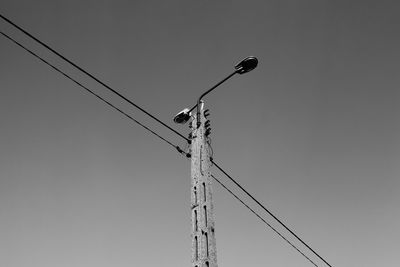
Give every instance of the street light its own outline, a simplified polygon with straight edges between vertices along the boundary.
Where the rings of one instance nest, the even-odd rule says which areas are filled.
[[[197,104],[190,109],[190,110],[186,108],[177,114],[174,118],[174,122],[176,123],[183,124],[187,122],[190,118],[190,113],[193,109],[197,107],[197,127],[201,126],[200,125],[200,102],[202,98],[220,85],[230,78],[236,74],[243,74],[248,72],[252,70],[257,67],[258,63],[258,61],[256,57],[251,56],[246,58],[241,61],[236,65],[235,66],[235,71],[233,72],[221,81],[205,92],[198,98]]]
[[[251,56],[244,59],[235,66],[236,72],[240,74],[243,74],[248,72],[256,68],[258,64],[258,61],[256,57]]]

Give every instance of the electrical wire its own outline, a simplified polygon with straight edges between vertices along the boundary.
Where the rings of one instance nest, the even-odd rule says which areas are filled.
[[[253,209],[242,200],[225,185],[218,179],[212,174],[211,173],[211,177],[216,181],[226,190],[232,195],[242,204],[248,209],[257,217],[262,221],[269,227],[285,241],[291,246],[316,267],[319,267],[315,262],[311,260],[308,256],[297,247],[284,236],[274,227],[263,218]],[[213,164],[212,160],[211,163]]]
[[[254,201],[264,210],[271,216],[281,225],[288,231],[298,240],[304,245],[311,251],[328,266],[332,267],[327,261],[316,252],[308,245],[297,235],[291,230],[279,219],[270,211],[256,199],[247,191],[234,179],[216,163],[214,162],[216,161],[211,160],[212,163],[223,173],[233,182]]]
[[[174,144],[155,132],[120,109],[73,78],[32,51],[5,33],[0,31],[3,36],[11,41],[53,69],[72,81],[79,86],[128,118],[173,147],[181,154],[189,157],[190,155]],[[62,58],[82,71],[86,74],[130,103],[151,117],[156,120],[188,141],[190,140],[163,123],[152,115],[121,95],[117,92],[81,68],[62,56],[42,42],[34,37],[18,26],[16,25],[0,14],[2,18],[16,27],[35,40],[43,45]],[[217,164],[212,159],[211,161],[213,164],[259,205],[302,243],[329,266],[333,267],[328,263],[292,231],[258,201],[250,194]],[[281,237],[313,264],[317,266],[315,263],[268,223],[260,216],[224,185],[216,178],[212,175],[214,179],[252,212],[265,223]]]
[[[207,148],[208,152],[210,155],[210,159],[213,159],[214,153],[213,149],[211,143],[212,145],[212,141],[210,137],[208,136],[206,139],[206,143],[208,144]]]
[[[307,256],[304,253],[285,237],[275,228],[263,218],[255,211],[243,201],[234,193],[228,188],[218,179],[213,175],[210,176],[215,180],[225,189],[232,195],[248,209],[256,216],[262,221],[269,227],[278,235],[284,240],[291,246],[296,250],[304,257],[309,261],[315,266],[318,267],[318,265]]]
[[[155,120],[184,139],[189,142],[189,139],[157,118],[141,107],[136,104],[108,85],[87,71],[58,52],[22,28],[1,14],[0,13],[0,17],[8,23],[19,30],[32,39],[56,55],[76,68],[97,82],[106,88],[110,91],[123,99],[130,104]]]
[[[178,150],[178,152],[182,153],[180,148],[172,143],[140,122],[135,119],[131,116],[123,111],[119,108],[114,105],[79,82],[64,72],[60,69],[50,63],[20,43],[8,35],[1,31],[0,30],[0,34],[14,43],[35,57],[52,68],[53,69],[67,78],[72,81],[79,86],[111,107],[119,112],[151,133],[167,143],[171,146]]]

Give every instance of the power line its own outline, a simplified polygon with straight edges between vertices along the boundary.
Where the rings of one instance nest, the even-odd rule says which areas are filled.
[[[226,190],[232,195],[242,204],[269,227],[284,240],[291,246],[316,267],[319,267],[315,262],[311,260],[308,256],[297,247],[284,236],[274,227],[263,218],[254,210],[242,200],[225,185],[218,179],[212,174],[211,173],[211,177],[216,181]]]
[[[331,267],[332,267],[329,263],[316,252],[308,245],[297,235],[291,230],[279,219],[270,211],[256,199],[247,191],[234,179],[228,174],[217,164],[212,160],[211,160],[213,164],[233,182],[254,201],[264,210],[271,216],[297,239],[311,251],[326,264]]]
[[[49,66],[87,91],[91,94],[139,125],[176,149],[181,154],[185,154],[188,158],[190,155],[184,152],[180,147],[175,145],[143,124],[138,121],[128,114],[88,88],[64,72],[41,57],[6,34],[0,31],[2,35],[17,45]],[[152,115],[126,98],[110,87],[99,80],[95,77],[67,59],[27,32],[0,14],[2,18],[47,48],[86,74],[125,100],[160,123],[176,133],[189,142],[190,140],[174,130]],[[212,160],[213,164],[259,205],[302,243],[329,266],[333,267],[327,262],[292,231],[250,194],[228,174]],[[269,224],[256,213],[247,205],[242,201],[218,180],[213,175],[212,177],[233,195],[243,204],[248,208],[258,217],[262,220],[287,242],[311,262],[316,266],[318,266],[303,253]]]
[[[47,49],[82,72],[115,94],[120,97],[133,106],[152,118],[187,141],[190,142],[190,140],[186,137],[157,118],[144,109],[133,102],[114,89],[97,78],[93,75],[64,56],[31,34],[1,14],[0,15],[1,18],[34,40]]]
[[[228,188],[219,180],[213,175],[210,176],[215,180],[225,189],[232,195],[248,209],[256,216],[261,220],[277,234],[290,245],[315,266],[318,267],[318,265],[314,262],[307,256],[298,248],[285,237],[275,228],[264,219],[256,212],[243,201],[235,194]]]
[[[79,86],[111,107],[119,112],[151,133],[170,145],[171,146],[178,150],[178,152],[183,153],[183,151],[177,146],[149,128],[140,122],[135,119],[131,116],[123,111],[119,108],[114,105],[79,82],[61,70],[44,59],[14,39],[8,35],[1,31],[0,30],[0,34],[1,34],[8,39],[41,61],[49,66],[53,69],[72,81]]]

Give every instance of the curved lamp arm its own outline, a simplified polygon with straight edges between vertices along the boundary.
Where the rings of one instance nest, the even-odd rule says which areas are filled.
[[[229,79],[236,74],[243,74],[248,72],[256,68],[258,64],[258,61],[256,57],[251,56],[244,59],[236,65],[235,66],[235,71],[233,72],[221,81],[205,92],[199,97],[196,105],[189,110],[189,112],[193,110],[196,106],[197,107],[197,111],[196,115],[197,121],[197,127],[201,126],[200,125],[200,102],[203,97],[212,91],[227,80]]]

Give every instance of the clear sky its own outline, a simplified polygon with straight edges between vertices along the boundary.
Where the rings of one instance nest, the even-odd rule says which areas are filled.
[[[399,267],[400,183],[400,35],[399,5],[397,1],[284,1],[172,0],[168,1],[72,0],[1,0],[0,12],[39,38],[184,134],[190,132],[186,126],[173,125],[172,118],[181,109],[193,106],[198,96],[232,71],[233,65],[246,56],[255,55],[259,60],[259,67],[250,73],[233,78],[205,98],[206,106],[210,108],[214,158],[249,191],[334,266]],[[190,266],[190,164],[167,145],[107,106],[6,39],[0,37],[0,267],[61,267]],[[247,210],[222,188],[214,182],[217,249],[219,266],[313,266]],[[0,20],[0,29],[23,43],[173,142],[185,146],[181,139],[111,94]],[[232,186],[215,168],[214,174]],[[276,225],[267,215],[263,214],[268,221]],[[314,257],[319,266],[325,266]]]

